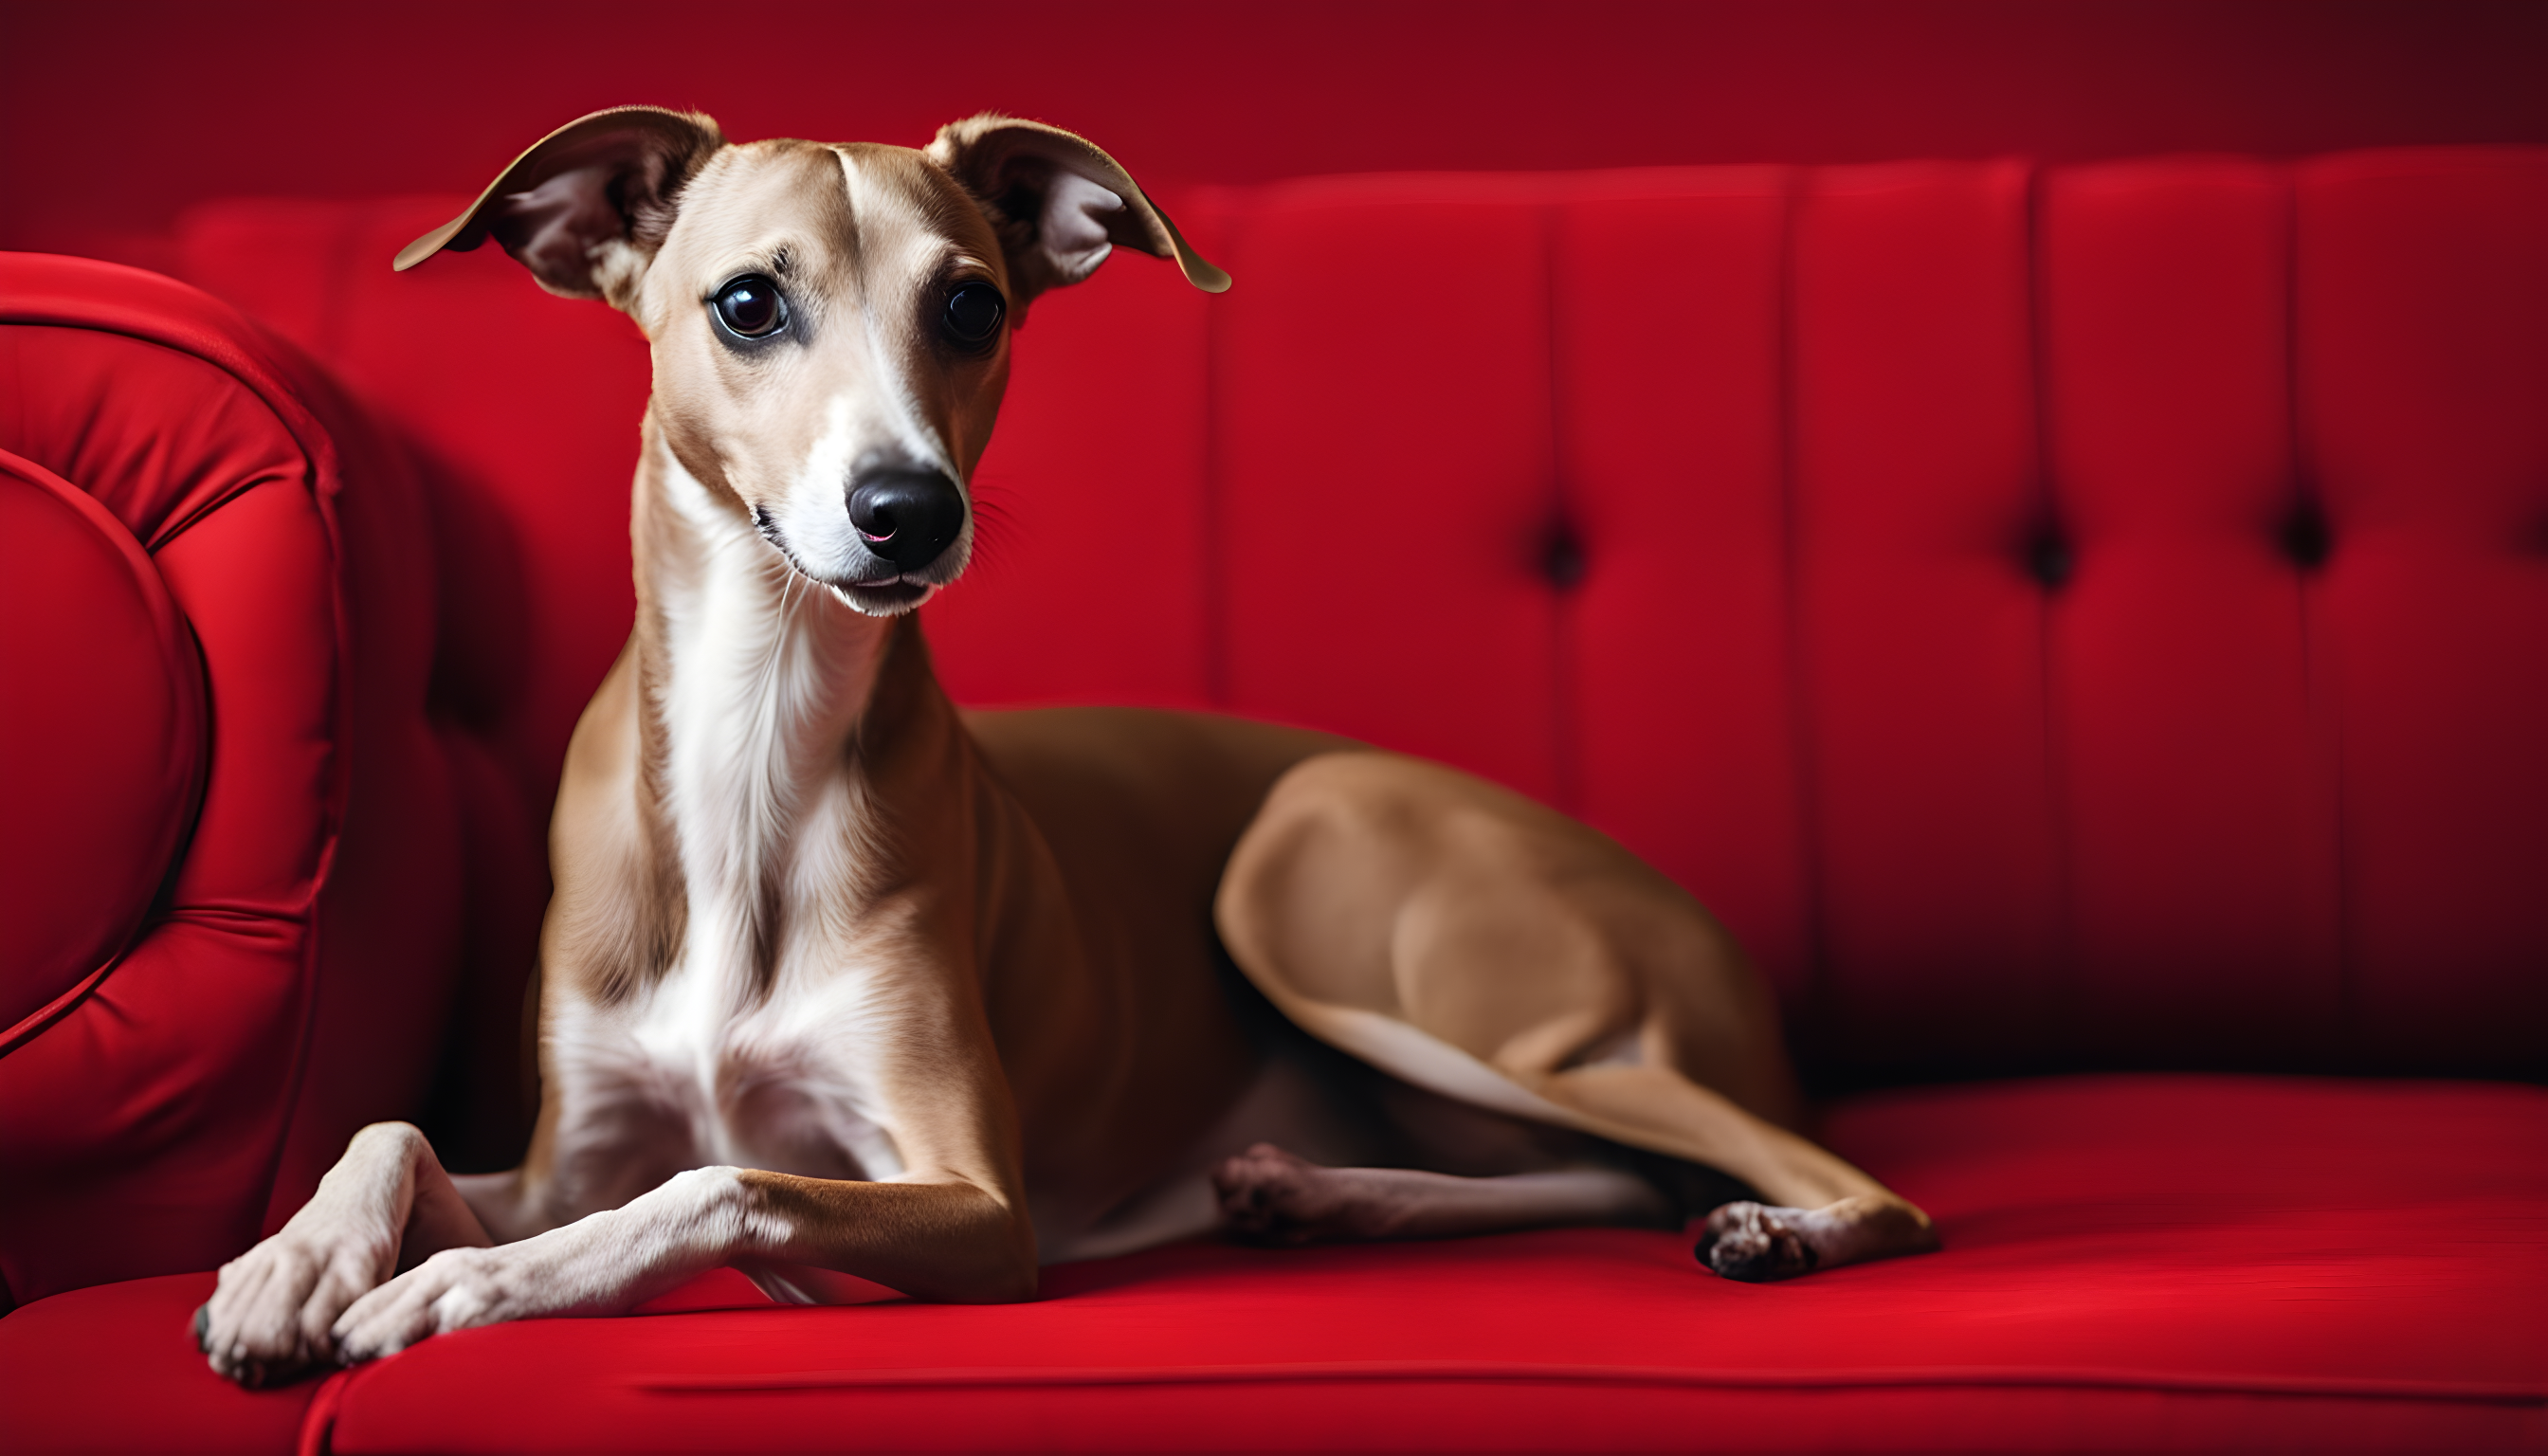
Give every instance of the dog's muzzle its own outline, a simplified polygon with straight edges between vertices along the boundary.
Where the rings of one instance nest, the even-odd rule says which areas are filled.
[[[966,520],[963,497],[954,481],[935,471],[875,470],[861,472],[854,480],[848,499],[849,515],[866,550],[907,574],[919,571],[938,559],[958,536]]]

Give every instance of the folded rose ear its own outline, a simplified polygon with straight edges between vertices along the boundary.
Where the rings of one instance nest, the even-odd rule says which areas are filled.
[[[1038,123],[984,113],[944,127],[926,152],[981,202],[1004,245],[1015,304],[1021,306],[1046,289],[1076,283],[1092,273],[1117,243],[1177,262],[1189,282],[1210,293],[1228,289],[1229,277],[1195,252],[1164,214],[1114,159],[1080,136]]]
[[[568,297],[603,298],[624,310],[674,221],[680,191],[724,141],[716,123],[705,116],[633,106],[593,113],[554,132],[521,154],[461,215],[400,250],[393,267],[404,272],[443,249],[470,250],[492,236],[550,292]]]

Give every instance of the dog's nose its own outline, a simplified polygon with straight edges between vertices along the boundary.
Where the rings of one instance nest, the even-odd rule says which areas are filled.
[[[908,573],[934,562],[958,535],[965,520],[965,505],[956,485],[940,472],[877,471],[860,473],[849,495],[849,514],[866,549]]]

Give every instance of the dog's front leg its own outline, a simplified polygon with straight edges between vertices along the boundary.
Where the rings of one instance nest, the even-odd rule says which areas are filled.
[[[410,1261],[442,1248],[489,1243],[485,1229],[450,1182],[421,1132],[402,1122],[361,1129],[311,1200],[277,1233],[222,1267],[215,1296],[195,1313],[195,1337],[217,1373],[250,1387],[290,1378],[312,1365],[331,1362],[336,1357],[329,1330],[347,1307],[392,1276],[403,1255]]]
[[[967,1183],[881,1183],[829,1181],[721,1166],[686,1170],[627,1204],[511,1244],[448,1248],[357,1301],[333,1325],[332,1343],[348,1363],[389,1355],[433,1334],[527,1317],[617,1315],[707,1270],[728,1264],[790,1263],[839,1270],[932,1301],[992,1302],[1032,1297],[1037,1279],[1032,1228],[1010,1203]]]

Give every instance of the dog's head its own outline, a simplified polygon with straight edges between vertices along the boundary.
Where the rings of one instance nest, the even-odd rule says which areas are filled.
[[[1035,296],[1089,276],[1117,243],[1176,261],[1195,286],[1218,293],[1229,279],[1195,253],[1126,172],[1094,144],[1052,127],[986,114],[947,126],[927,149],[779,140],[733,146],[706,117],[632,106],[587,116],[540,140],[495,180],[470,209],[400,252],[398,269],[494,237],[553,294],[603,299],[634,318],[653,345],[655,416],[667,447],[721,506],[744,516],[795,569],[870,614],[907,612],[964,569],[974,535],[969,484],[1007,382],[1009,334]]]

